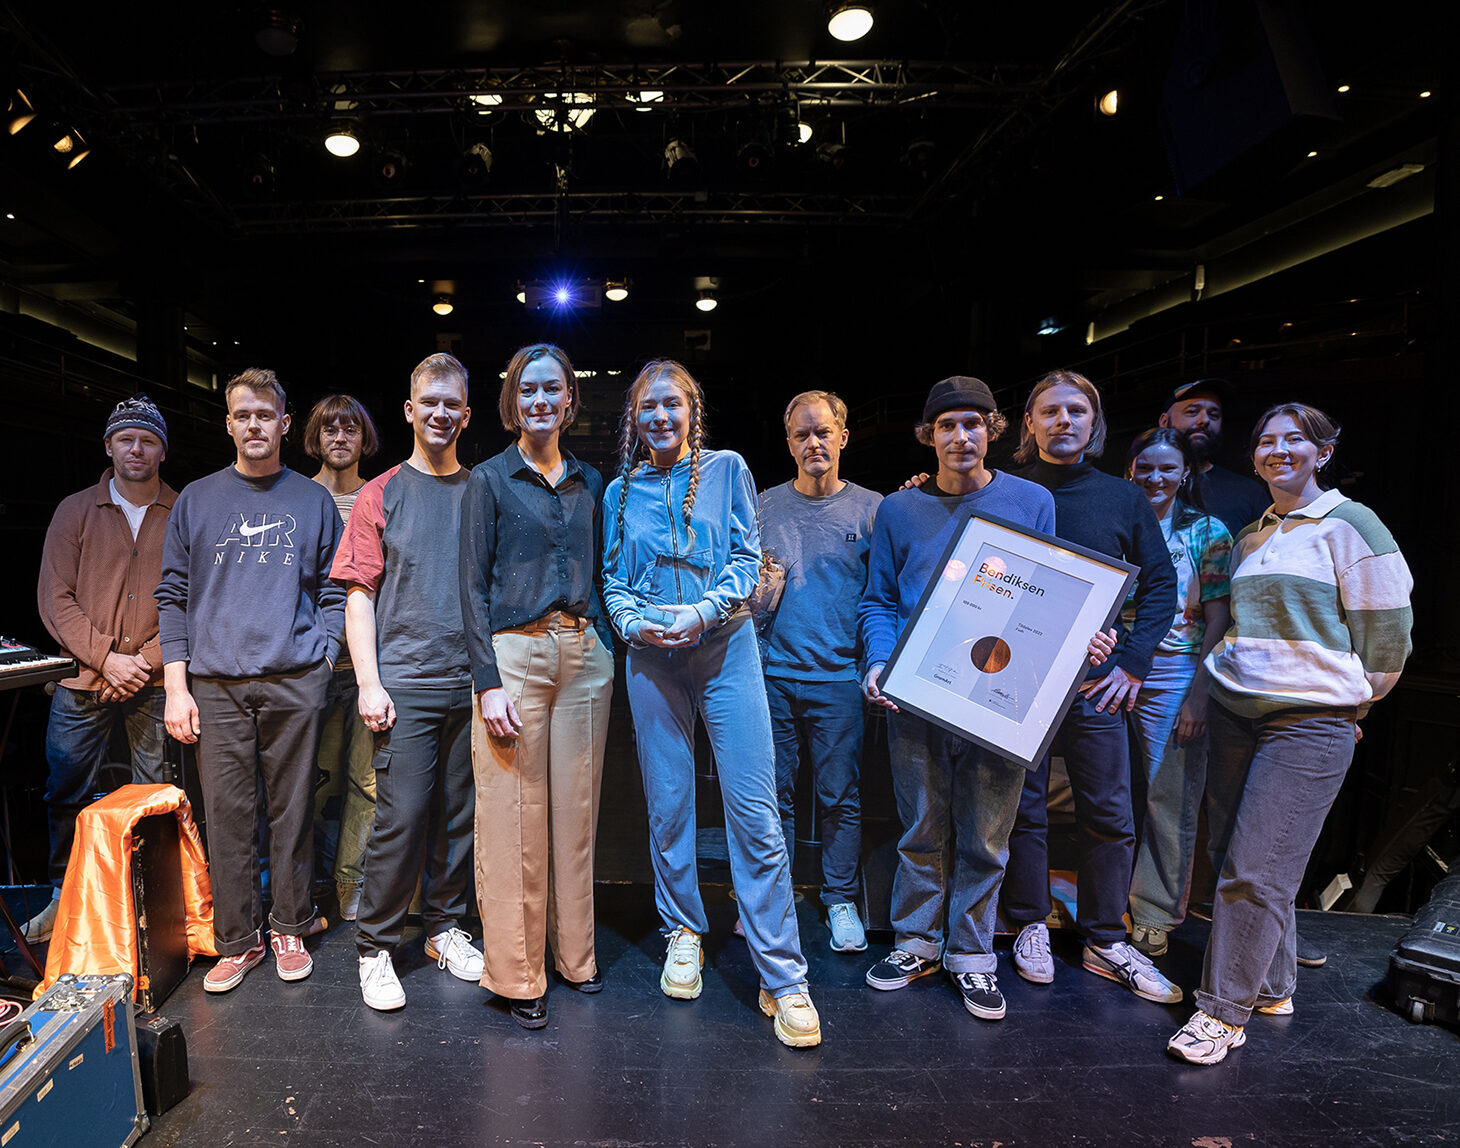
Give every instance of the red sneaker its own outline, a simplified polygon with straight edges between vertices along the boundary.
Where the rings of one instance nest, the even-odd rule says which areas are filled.
[[[204,987],[206,991],[217,993],[225,992],[235,988],[249,971],[263,960],[266,950],[264,945],[261,944],[242,954],[221,958],[213,968],[209,970],[204,979]]]
[[[271,943],[276,959],[276,971],[279,978],[285,981],[296,981],[308,977],[312,971],[313,963],[299,936],[274,933],[271,938]]]

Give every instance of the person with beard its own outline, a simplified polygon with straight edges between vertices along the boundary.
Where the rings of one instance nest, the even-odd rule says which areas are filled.
[[[474,792],[470,743],[473,696],[458,580],[458,547],[461,507],[470,472],[458,463],[458,437],[470,420],[467,370],[451,354],[428,355],[412,372],[404,414],[414,437],[411,457],[368,482],[359,494],[329,576],[347,590],[346,629],[359,692],[358,709],[375,738],[376,815],[363,866],[365,877],[357,919],[361,997],[370,1008],[387,1011],[403,1008],[406,998],[392,963],[419,880],[426,956],[460,980],[479,981],[484,959],[458,924],[467,912],[467,889],[471,875]]]
[[[272,371],[250,367],[225,384],[226,424],[238,452],[235,463],[184,488],[169,519],[157,590],[168,731],[181,742],[197,744],[197,764],[207,811],[215,944],[221,958],[203,980],[206,992],[229,992],[265,957],[258,825],[260,784],[270,829],[271,939],[279,978],[292,982],[308,977],[314,964],[302,940],[325,927],[312,902],[312,801],[319,718],[344,624],[344,591],[327,577],[342,528],[337,510],[324,488],[281,464],[280,450],[290,424],[284,389]]]
[[[358,711],[358,692],[352,663],[344,650],[332,673],[321,730],[317,767],[321,778],[315,797],[316,847],[317,863],[332,874],[336,887],[341,919],[354,921],[357,916],[363,872],[361,867],[375,812],[375,784],[372,737]],[[343,522],[347,521],[364,482],[359,473],[362,458],[373,458],[379,447],[377,431],[366,408],[351,395],[330,394],[315,404],[306,423],[304,452],[322,463],[313,480],[329,490]],[[339,796],[338,836],[332,843],[324,826],[326,805]]]
[[[1217,465],[1213,460],[1219,451],[1224,423],[1224,413],[1230,407],[1231,389],[1228,381],[1218,378],[1203,378],[1178,386],[1171,395],[1157,425],[1181,431],[1186,434],[1195,458],[1188,485],[1198,504],[1224,524],[1232,538],[1237,537],[1243,528],[1259,519],[1269,504],[1267,493],[1258,481]]]
[[[45,537],[37,595],[40,619],[65,652],[78,663],[78,674],[59,683],[52,697],[45,744],[50,847],[49,874],[54,898],[24,928],[27,941],[49,940],[73,839],[76,814],[94,797],[110,739],[119,728],[129,741],[134,782],[161,782],[164,701],[156,603],[152,595],[160,573],[165,526],[177,495],[158,475],[167,447],[167,427],[159,408],[143,393],[119,403],[108,418],[103,441],[113,464],[94,486],[66,498],[58,507]]]

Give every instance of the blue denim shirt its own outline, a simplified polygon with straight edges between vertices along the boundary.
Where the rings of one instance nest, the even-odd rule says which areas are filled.
[[[621,636],[648,605],[694,605],[713,627],[727,620],[756,588],[761,554],[753,479],[743,458],[732,451],[702,450],[696,494],[688,530],[681,511],[691,472],[688,455],[667,471],[642,462],[628,475],[628,495],[620,523],[619,508],[624,478],[616,477],[607,487],[603,505],[605,565],[603,595],[608,617]]]

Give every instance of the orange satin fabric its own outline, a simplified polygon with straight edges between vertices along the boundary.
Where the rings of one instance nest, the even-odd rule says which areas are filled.
[[[175,811],[181,835],[180,851],[189,956],[217,955],[213,938],[213,907],[206,859],[186,795],[177,786],[128,784],[86,807],[77,817],[74,842],[61,895],[43,980],[33,995],[37,1000],[63,972],[109,975],[120,973],[138,976],[137,941],[131,867],[133,827],[141,817]]]

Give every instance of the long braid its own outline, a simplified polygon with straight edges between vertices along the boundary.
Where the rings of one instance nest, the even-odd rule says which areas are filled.
[[[616,537],[612,548],[605,558],[609,564],[615,561],[621,549],[630,477],[634,456],[637,452],[638,440],[636,425],[634,391],[631,386],[624,412],[621,418],[618,475],[621,487],[616,514]]]
[[[690,447],[689,458],[690,464],[688,485],[682,505],[682,515],[686,529],[688,547],[692,549],[695,537],[692,521],[693,508],[696,496],[699,474],[699,464],[703,438],[702,397],[700,390],[696,385],[691,394],[691,408]]]

